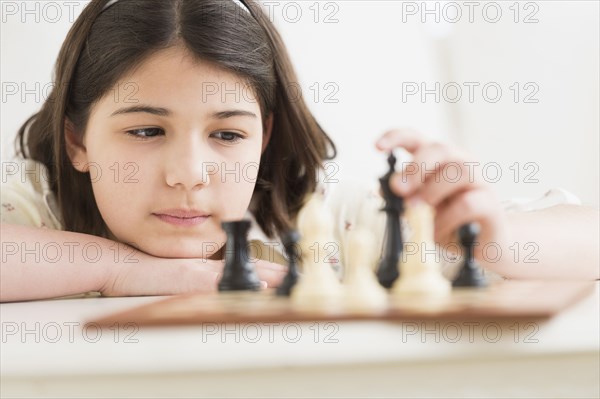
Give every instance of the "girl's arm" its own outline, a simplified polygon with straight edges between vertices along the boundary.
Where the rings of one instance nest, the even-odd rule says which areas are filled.
[[[0,277],[0,302],[43,299],[95,291],[107,296],[167,295],[190,292],[215,291],[223,266],[223,261],[196,259],[168,259],[154,257],[129,246],[106,239],[90,235],[63,231],[6,224],[1,224],[2,243]],[[269,285],[277,285],[283,277],[286,267],[263,261],[256,261],[259,277]]]
[[[486,267],[502,275],[514,278],[552,278],[575,279],[600,279],[599,234],[600,213],[596,209],[574,205],[558,205],[541,211],[518,212],[507,213],[506,216],[510,240],[503,249],[503,255],[499,262],[485,262]]]

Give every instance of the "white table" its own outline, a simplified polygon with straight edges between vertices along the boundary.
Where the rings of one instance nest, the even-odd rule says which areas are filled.
[[[600,397],[600,291],[597,285],[595,293],[551,319],[533,324],[486,321],[474,326],[465,322],[429,323],[352,322],[266,325],[206,325],[189,327],[141,328],[137,331],[127,326],[99,331],[92,327],[82,330],[84,322],[101,315],[160,299],[156,297],[68,299],[2,304],[0,308],[2,327],[1,374],[1,397],[49,396],[58,397],[212,397],[216,396],[237,397],[360,397],[367,396],[420,397]]]

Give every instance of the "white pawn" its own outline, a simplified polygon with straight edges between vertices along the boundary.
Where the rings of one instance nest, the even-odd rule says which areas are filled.
[[[344,286],[345,296],[345,304],[347,309],[352,312],[375,312],[384,310],[387,306],[388,301],[386,291],[379,283],[376,278],[373,265],[377,260],[374,255],[375,251],[375,239],[371,233],[364,228],[358,227],[347,232],[347,238],[348,254],[345,266],[346,270],[346,277]]]
[[[327,312],[338,307],[342,292],[341,284],[330,264],[326,262],[328,254],[332,251],[327,250],[333,241],[333,218],[331,214],[317,195],[313,195],[300,211],[298,217],[298,229],[301,235],[300,246],[300,261],[303,272],[291,293],[291,299],[294,307],[310,311],[320,311]]]
[[[392,287],[392,294],[397,295],[425,295],[429,297],[445,297],[451,293],[451,283],[441,274],[441,266],[435,262],[435,245],[433,235],[434,220],[432,208],[425,203],[421,202],[407,209],[405,215],[413,236],[406,242],[400,262],[400,277]],[[423,251],[428,251],[424,255]]]

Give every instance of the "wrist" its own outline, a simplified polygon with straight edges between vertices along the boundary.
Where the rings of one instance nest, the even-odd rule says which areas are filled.
[[[147,262],[150,256],[138,250],[133,247],[120,242],[109,240],[107,247],[108,251],[103,256],[104,271],[99,292],[106,296],[113,296],[126,295],[124,290],[125,286],[124,282],[127,276],[133,273],[138,264]]]

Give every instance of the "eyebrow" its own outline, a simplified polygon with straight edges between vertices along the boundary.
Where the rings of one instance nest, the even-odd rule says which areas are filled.
[[[169,116],[173,113],[165,108],[142,105],[138,105],[129,107],[121,108],[113,112],[111,116],[133,113],[148,113],[153,115],[162,116]],[[244,110],[226,110],[212,113],[210,117],[214,119],[225,119],[237,116],[245,116],[254,118],[258,118],[256,114],[252,112]]]

